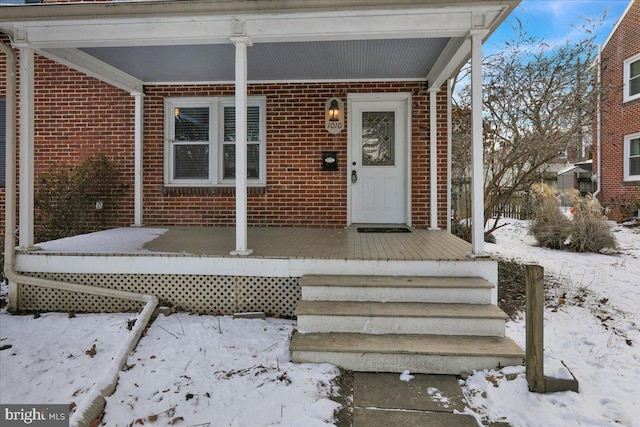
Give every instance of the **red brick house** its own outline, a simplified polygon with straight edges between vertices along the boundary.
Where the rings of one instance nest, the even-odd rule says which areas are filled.
[[[154,295],[187,311],[228,314],[240,311],[262,311],[279,315],[296,315],[304,331],[291,343],[294,361],[330,361],[352,369],[453,372],[522,362],[522,351],[504,336],[504,314],[497,309],[497,262],[483,255],[482,127],[481,44],[518,4],[518,0],[472,1],[414,0],[230,1],[190,1],[102,2],[0,6],[2,42],[0,97],[6,98],[7,131],[6,259],[12,309],[93,311],[136,309],[140,302],[111,298],[110,290]],[[126,192],[113,207],[119,215],[106,231],[49,242],[34,242],[34,194],[37,177],[55,164],[75,164],[94,153],[102,153],[121,164]],[[473,69],[474,161],[472,244],[457,239],[450,231],[450,97],[448,81],[470,57]],[[17,57],[17,80],[8,72],[13,50]],[[347,342],[337,351],[328,348],[335,342]],[[375,343],[390,339],[383,350]],[[16,132],[9,126],[16,116]],[[20,96],[12,99],[15,84]],[[425,335],[418,344],[414,334]]]
[[[595,132],[597,144],[594,159],[594,169],[597,176],[598,188],[594,194],[610,211],[610,218],[617,220],[624,220],[635,214],[640,207],[640,1],[632,0],[603,45],[597,62],[598,74],[603,90],[599,105]]]

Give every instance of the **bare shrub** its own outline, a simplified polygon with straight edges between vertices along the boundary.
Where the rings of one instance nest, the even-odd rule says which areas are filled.
[[[64,166],[56,166],[39,176],[34,200],[36,209],[36,241],[45,241],[100,230],[108,227],[108,223],[114,222],[117,215],[117,205],[116,201],[124,192],[126,188],[120,181],[121,173],[118,165],[103,154],[98,154],[87,158],[74,167]]]
[[[606,217],[603,213],[603,209],[598,200],[588,194],[584,197],[580,195],[579,191],[574,189],[568,192],[574,208],[574,214],[571,224],[571,234],[568,240],[568,249],[577,252],[593,252],[597,253],[605,249],[616,249],[616,242]]]
[[[560,211],[560,200],[553,189],[545,184],[533,184],[531,190],[534,206],[534,218],[530,226],[530,230],[540,246],[556,249],[566,249],[565,243],[569,237],[571,232],[571,221]]]

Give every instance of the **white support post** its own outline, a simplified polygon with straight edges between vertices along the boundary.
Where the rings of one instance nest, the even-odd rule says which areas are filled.
[[[437,162],[438,158],[437,151],[437,94],[440,89],[430,89],[429,91],[430,99],[429,97],[430,103],[429,113],[430,119],[430,225],[429,230],[441,230],[438,226],[437,209],[438,205],[437,182]]]
[[[236,171],[235,175],[236,183],[236,248],[230,255],[250,255],[254,250],[248,249],[247,236],[247,48],[250,42],[246,37],[235,37],[231,40],[235,43],[235,128],[236,140],[235,144],[236,156]]]
[[[134,206],[134,227],[138,227],[143,226],[143,100],[144,94],[137,92],[132,94],[135,101],[134,112],[135,116],[134,121]]]
[[[19,160],[20,168],[19,189],[20,193],[19,200],[19,248],[28,249],[34,247],[34,51],[27,47],[20,47],[20,65],[19,69],[20,81],[20,153]]]
[[[472,159],[472,168],[471,185],[472,189],[471,206],[472,215],[471,222],[472,250],[471,256],[476,257],[483,256],[484,242],[484,197],[483,166],[483,127],[482,110],[483,106],[482,93],[482,37],[483,33],[471,31],[471,36],[472,46],[471,69],[472,111],[472,145],[471,149]]]

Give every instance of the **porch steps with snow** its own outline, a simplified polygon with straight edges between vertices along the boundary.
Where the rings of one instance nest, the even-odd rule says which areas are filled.
[[[524,353],[520,347],[503,334],[507,315],[490,302],[493,285],[482,278],[462,277],[334,276],[310,275],[301,278],[302,298],[296,309],[299,332],[293,336],[290,347],[293,362],[330,363],[355,371],[401,372],[408,369],[412,372],[438,374],[458,374],[472,370],[523,364]]]

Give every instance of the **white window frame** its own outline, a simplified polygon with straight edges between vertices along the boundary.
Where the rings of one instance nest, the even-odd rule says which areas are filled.
[[[630,175],[630,156],[631,140],[638,139],[640,138],[640,132],[624,136],[623,162],[624,180],[626,182],[636,181],[640,181],[640,175]]]
[[[640,53],[629,58],[624,61],[623,74],[623,102],[628,102],[633,100],[640,99],[640,93],[636,94],[632,96],[629,93],[630,88],[631,70],[631,64],[635,62],[640,60]],[[635,78],[640,78],[639,76]]]
[[[168,187],[203,187],[208,186],[231,187],[235,185],[235,179],[223,179],[223,163],[222,159],[223,141],[223,129],[224,106],[235,106],[235,97],[171,97],[164,99],[164,185]],[[173,147],[175,143],[175,108],[209,107],[209,171],[207,179],[174,179],[174,154]],[[251,186],[266,186],[266,96],[248,97],[248,106],[259,106],[260,119],[259,178],[248,179],[247,183]]]

